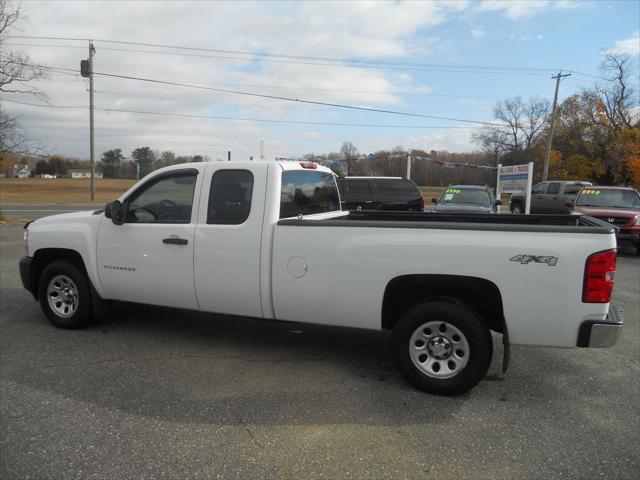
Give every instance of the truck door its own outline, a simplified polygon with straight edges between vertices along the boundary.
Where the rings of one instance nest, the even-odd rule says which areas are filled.
[[[561,206],[561,197],[560,193],[561,183],[559,182],[549,182],[543,205],[543,213],[550,214],[558,213],[562,213],[563,208],[565,208]]]
[[[544,213],[544,201],[548,183],[546,182],[542,182],[533,187],[531,194],[530,213]]]
[[[262,317],[260,282],[260,263],[261,241],[268,162],[255,162],[250,170],[236,167],[232,164],[209,164],[205,173],[195,238],[195,248],[194,275],[196,292],[201,310],[212,312],[257,317]]]
[[[193,281],[193,259],[195,220],[196,216],[193,208],[194,194],[199,191],[200,176],[196,168],[185,168],[156,175],[143,183],[123,201],[125,216],[123,225],[114,225],[108,218],[102,221],[98,232],[97,253],[99,277],[108,298],[120,300],[193,309],[198,308]]]

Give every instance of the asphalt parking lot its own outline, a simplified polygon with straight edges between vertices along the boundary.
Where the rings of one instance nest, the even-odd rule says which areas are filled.
[[[496,336],[494,362],[487,377],[472,392],[452,399],[427,395],[409,387],[391,365],[387,333],[263,321],[133,305],[119,305],[112,316],[80,331],[62,331],[51,326],[20,282],[16,264],[25,251],[20,224],[0,228],[0,478],[107,478],[339,478],[512,479],[535,478],[637,478],[640,462],[640,258],[629,252],[619,258],[614,303],[623,308],[626,324],[616,347],[605,349],[560,349],[512,347],[512,365],[505,379],[500,373],[502,346]]]

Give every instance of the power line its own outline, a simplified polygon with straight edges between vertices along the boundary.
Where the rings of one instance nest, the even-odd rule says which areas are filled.
[[[10,103],[23,105],[37,107],[49,108],[60,109],[87,109],[89,106],[66,106],[47,104],[37,104],[9,99],[4,98],[0,101]]]
[[[347,59],[313,56],[276,54],[252,51],[216,49],[140,42],[66,37],[49,37],[12,35],[5,38],[74,41],[87,41],[92,40],[96,43],[107,43],[121,45],[137,46],[201,52],[208,52],[229,55],[241,55],[249,58],[207,56],[205,57],[245,61],[250,60],[254,57],[259,57],[260,61],[267,61],[279,63],[293,63],[310,65],[348,67],[438,71],[460,73],[476,73],[530,75],[545,75],[557,69],[532,67],[510,67],[475,65],[453,64],[437,64],[410,62],[392,62],[368,60]],[[175,52],[160,52],[147,50],[117,49],[110,48],[116,51],[127,51],[156,54],[178,54]],[[108,46],[100,49],[109,50]]]
[[[417,95],[431,97],[475,98],[484,99],[498,99],[503,97],[481,95],[453,94],[438,94],[427,92],[400,90],[387,90],[389,91],[375,90],[335,89],[321,88],[293,87],[278,85],[250,84],[234,82],[235,83],[225,82],[208,82],[204,85],[216,85],[239,86],[254,88],[263,88],[285,90],[312,91],[325,92],[370,94],[411,95]],[[49,47],[72,48],[84,50],[87,47],[79,46],[55,45],[45,45]],[[46,46],[36,44],[13,43],[4,45],[16,46]],[[106,50],[125,51],[133,51],[125,49],[116,49],[100,47],[100,51]],[[160,53],[164,54],[166,52],[160,52],[140,51],[147,53]]]
[[[327,102],[317,101],[288,97],[225,89],[175,82],[124,75],[112,74],[101,72],[93,72],[93,74],[109,78],[117,78],[151,83],[156,84],[198,89],[212,91],[219,93],[233,94],[237,95],[308,104],[376,113],[381,113],[421,118],[425,118],[457,122],[502,127],[503,125],[495,123],[481,121],[414,113],[365,107]],[[74,71],[76,70],[59,67],[50,67],[42,65],[32,64],[32,65],[55,70],[68,71]]]
[[[300,121],[257,118],[225,116],[204,115],[138,110],[110,108],[95,109],[108,113],[116,112],[136,114],[192,118],[253,122],[304,125],[331,126],[366,127],[387,128],[428,129],[473,129],[476,127],[463,127],[416,125],[371,124],[357,123],[327,122]],[[5,101],[22,105],[45,108],[70,109],[88,109],[88,106],[67,106],[44,104],[37,104],[12,100],[2,99]]]
[[[381,113],[442,120],[485,125],[502,126],[495,123],[439,116],[420,114],[398,111],[365,107],[327,102],[316,101],[303,99],[256,93],[210,87],[152,79],[123,75],[111,74],[99,72],[95,72],[96,75],[113,78],[117,78],[174,86],[189,88],[208,90],[216,92],[277,100],[324,106],[370,112],[375,113]]]

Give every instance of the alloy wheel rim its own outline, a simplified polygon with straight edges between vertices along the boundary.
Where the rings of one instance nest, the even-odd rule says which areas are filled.
[[[49,306],[54,313],[60,317],[65,318],[71,317],[77,310],[79,302],[79,296],[77,287],[71,278],[65,275],[57,275],[50,280],[47,289],[47,297]]]
[[[409,339],[409,353],[414,366],[422,373],[432,378],[439,379],[448,379],[460,374],[469,361],[470,351],[469,344],[465,336],[460,329],[446,321],[430,321],[418,326]]]

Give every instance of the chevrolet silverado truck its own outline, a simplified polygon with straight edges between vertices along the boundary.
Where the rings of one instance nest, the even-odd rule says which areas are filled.
[[[586,216],[510,216],[414,212],[342,211],[335,176],[326,168],[313,163],[279,162],[208,162],[171,166],[151,173],[102,210],[49,216],[24,225],[28,254],[19,261],[23,286],[37,298],[46,317],[58,328],[80,328],[104,313],[110,301],[125,301],[258,318],[390,331],[394,361],[406,379],[418,389],[447,396],[467,391],[482,380],[493,356],[492,330],[501,334],[506,349],[502,367],[506,369],[510,344],[564,347],[603,347],[615,344],[622,325],[622,316],[610,303],[616,264],[615,226]]]

